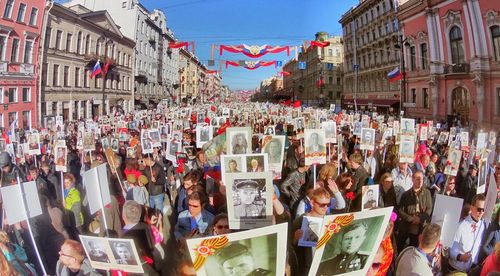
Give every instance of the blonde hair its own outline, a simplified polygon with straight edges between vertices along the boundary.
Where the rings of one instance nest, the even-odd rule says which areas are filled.
[[[337,168],[335,164],[331,163],[326,163],[328,164],[323,165],[319,172],[319,180],[327,184],[328,179],[334,179],[337,175]]]

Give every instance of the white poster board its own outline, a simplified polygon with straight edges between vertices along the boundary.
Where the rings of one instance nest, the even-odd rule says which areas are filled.
[[[42,214],[42,211],[39,199],[36,185],[35,181],[28,182],[22,183],[25,194],[23,195],[20,186],[18,185],[14,185],[3,187],[2,186],[1,191],[3,202],[3,207],[5,211],[8,221],[10,225],[26,220],[28,217],[32,218]],[[24,200],[27,205],[25,211]],[[23,196],[26,198],[23,200]]]
[[[87,171],[83,175],[83,183],[85,187],[89,204],[90,213],[93,214],[111,202],[108,180],[107,171],[107,162],[98,166]]]
[[[463,199],[455,197],[452,197],[440,194],[437,193],[435,203],[433,208],[434,212],[433,211],[431,222],[441,225],[441,242],[444,246],[448,247],[452,246],[455,233],[458,228],[463,201]]]

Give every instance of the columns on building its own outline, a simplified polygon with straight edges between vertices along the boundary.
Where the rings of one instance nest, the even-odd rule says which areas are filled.
[[[476,101],[476,106],[478,115],[477,119],[479,127],[482,123],[484,119],[484,115],[486,108],[483,108],[484,106],[485,93],[484,88],[484,83],[483,78],[480,73],[475,73],[474,75],[474,79],[472,80],[476,87],[477,94]]]
[[[61,101],[57,101],[56,104],[56,115],[61,116],[63,112],[63,102]]]
[[[82,110],[83,112],[82,107],[82,101],[77,101],[77,117],[76,119],[78,120],[82,118],[83,117]]]
[[[69,121],[73,121],[74,119],[74,101],[72,100],[71,99],[68,103],[68,116],[67,120]]]
[[[432,117],[434,121],[437,121],[439,112],[438,106],[439,108],[439,98],[438,83],[435,75],[431,75],[431,77],[429,83],[430,90],[431,94],[432,110]]]
[[[86,115],[86,119],[92,119],[92,105],[91,100],[87,100],[86,102],[85,100]]]

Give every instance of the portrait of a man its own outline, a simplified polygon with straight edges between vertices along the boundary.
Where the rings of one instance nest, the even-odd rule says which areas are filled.
[[[365,186],[362,188],[367,190],[366,191],[363,196],[363,209],[370,209],[378,207],[378,199],[377,201],[378,193],[378,185],[372,185],[370,186]]]
[[[233,243],[218,251],[216,257],[218,263],[222,269],[224,276],[230,276],[253,275],[272,275],[272,271],[261,268],[256,267],[255,261],[250,248],[245,245],[238,243]]]
[[[112,250],[115,258],[118,264],[127,265],[138,265],[137,261],[134,256],[130,242],[118,241],[110,241],[111,247]]]
[[[317,274],[320,275],[336,275],[356,271],[363,268],[369,256],[359,252],[359,251],[367,236],[368,226],[362,221],[354,221],[354,222],[342,229],[340,233],[335,238],[340,241],[340,253],[335,256],[334,258],[326,260],[320,263]]]
[[[101,144],[103,149],[106,149],[110,147],[108,138],[106,137],[101,139]]]
[[[274,164],[281,163],[282,161],[282,148],[283,148],[282,144],[277,138],[273,138],[267,143],[263,152],[268,154],[269,162],[269,163]]]
[[[110,263],[110,262],[109,258],[104,249],[102,244],[97,243],[96,241],[90,240],[87,243],[87,250],[91,261],[106,263]]]
[[[321,145],[320,142],[320,138],[318,133],[313,132],[309,137],[308,136],[306,150],[308,154],[313,154],[322,153],[326,150],[325,146]]]
[[[247,164],[247,172],[262,172],[264,171],[264,167],[260,164],[259,159],[258,157],[252,157],[250,158],[249,167]]]
[[[247,138],[246,138],[244,133],[236,133],[232,138],[232,154],[245,154],[247,153],[248,143]]]
[[[59,166],[66,166],[66,147],[57,147],[56,154],[56,165]]]
[[[32,134],[28,136],[28,140],[29,150],[37,150],[39,147],[39,138],[38,134]]]
[[[264,198],[262,198],[262,191],[264,187],[265,180],[262,181],[258,180],[235,180],[234,186],[235,195],[233,198],[235,218],[261,218],[265,217],[266,213],[266,203]],[[262,184],[259,182],[264,182]]]
[[[111,147],[113,151],[117,152],[119,148],[119,143],[118,139],[112,138],[111,141]]]

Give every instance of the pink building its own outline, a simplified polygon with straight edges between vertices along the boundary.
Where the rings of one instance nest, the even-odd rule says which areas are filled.
[[[0,115],[0,126],[7,128],[13,123],[18,122],[14,126],[23,128],[36,127],[38,114],[37,105],[38,75],[39,70],[38,59],[38,51],[43,18],[44,12],[45,0],[6,0],[0,2]]]
[[[451,119],[456,117],[482,128],[500,127],[500,1],[458,0],[409,0],[399,7],[398,17],[400,21],[404,43],[405,66],[407,74],[406,95],[405,102],[412,106],[405,108],[410,117],[424,118],[430,120]]]

